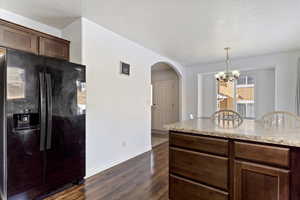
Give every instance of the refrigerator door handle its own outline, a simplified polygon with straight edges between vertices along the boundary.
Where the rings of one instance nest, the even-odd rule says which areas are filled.
[[[46,145],[47,150],[51,149],[52,141],[52,90],[51,75],[47,73],[46,73],[45,77],[46,76],[47,100],[47,147]]]
[[[45,82],[45,77],[43,72],[40,72],[39,75],[39,80],[40,94],[39,98],[40,96],[40,151],[44,151],[45,150],[46,134],[46,108],[45,103],[46,99]]]

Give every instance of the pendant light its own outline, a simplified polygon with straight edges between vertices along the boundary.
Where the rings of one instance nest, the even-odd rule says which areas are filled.
[[[227,48],[224,48],[226,52],[226,69],[224,73],[224,71],[220,72],[219,71],[216,75],[215,73],[215,77],[217,81],[221,81],[225,82],[237,80],[239,78],[240,74],[240,72],[236,70],[230,71],[229,70],[230,61],[229,57],[229,53],[230,47],[225,47]]]

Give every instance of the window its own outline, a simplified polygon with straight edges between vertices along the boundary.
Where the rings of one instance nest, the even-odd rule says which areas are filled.
[[[237,81],[237,85],[245,85],[247,81],[247,77],[245,76],[240,76],[238,80]]]
[[[226,109],[231,110],[235,110],[234,107],[234,83],[232,82],[218,82],[217,102],[217,109],[220,110],[224,110]]]
[[[241,75],[239,79],[235,82],[217,82],[217,110],[223,110],[225,109],[234,110],[239,113],[242,117],[247,118],[255,118],[255,104],[254,93],[255,81],[253,76],[249,75]]]
[[[254,84],[254,78],[251,76],[247,76],[247,84]]]
[[[246,118],[255,118],[254,111],[254,103],[237,103],[237,112],[242,116]]]
[[[246,75],[241,75],[237,81],[237,85],[245,85],[245,86],[254,84],[254,78],[252,76]]]
[[[245,116],[246,114],[246,104],[237,103],[237,111],[241,116]]]

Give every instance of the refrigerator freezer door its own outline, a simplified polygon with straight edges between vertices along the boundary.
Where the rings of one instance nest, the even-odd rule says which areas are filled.
[[[73,64],[68,62],[54,59],[46,59],[46,65],[45,72],[48,78],[47,88],[51,85],[51,92],[48,91],[48,95],[52,92],[52,98],[50,102],[48,102],[48,117],[52,117],[46,121],[52,125],[46,125],[53,130],[51,136],[47,135],[47,158],[46,179],[46,183],[54,188],[81,179],[85,176],[85,67],[80,65]],[[49,115],[49,111],[51,111],[51,116]],[[49,78],[52,81],[49,83]]]
[[[7,188],[9,199],[33,199],[42,192],[38,189],[43,185],[44,179],[43,174],[44,166],[43,164],[44,152],[40,150],[40,139],[41,141],[39,115],[41,109],[40,104],[40,89],[39,74],[43,69],[42,65],[44,60],[40,57],[31,54],[13,50],[7,50],[6,87],[7,92],[6,99],[6,112],[7,130],[6,134],[7,138]],[[21,123],[26,124],[22,130],[19,125]],[[18,118],[15,116],[23,116]]]

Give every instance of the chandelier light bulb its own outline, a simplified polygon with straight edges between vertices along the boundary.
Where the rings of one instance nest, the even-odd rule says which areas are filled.
[[[216,74],[215,75],[216,80],[219,81],[225,81],[223,82],[233,81],[238,79],[240,75],[240,72],[237,70],[229,71],[229,64],[231,63],[229,57],[229,52],[230,48],[228,46],[226,49],[225,47],[226,53],[226,71],[224,72],[219,72]]]

